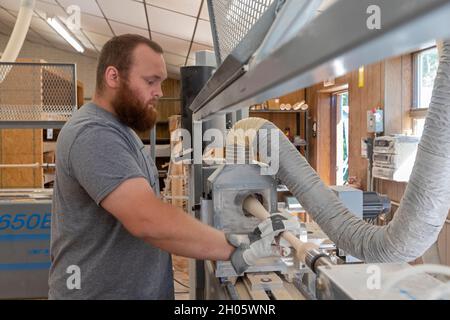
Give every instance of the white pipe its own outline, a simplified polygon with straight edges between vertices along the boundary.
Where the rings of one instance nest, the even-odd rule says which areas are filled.
[[[19,54],[22,47],[28,31],[31,21],[35,4],[35,0],[21,0],[21,5],[19,13],[16,21],[15,26],[7,45],[5,50],[0,58],[0,62],[15,62]]]
[[[418,150],[415,165],[406,192],[392,221],[386,226],[373,226],[355,217],[323,182],[300,153],[296,149],[283,133],[279,134],[279,169],[277,176],[289,189],[332,241],[340,248],[352,255],[366,262],[410,262],[423,255],[425,251],[435,243],[448,215],[450,203],[450,40],[444,43],[430,107],[428,112],[424,131]],[[230,135],[247,130],[277,130],[276,126],[264,119],[245,119],[236,124]],[[260,135],[259,145],[271,146],[271,135]],[[259,153],[261,161],[268,163],[267,154]],[[231,137],[226,141],[233,141],[236,137]],[[240,141],[246,141],[241,137]]]

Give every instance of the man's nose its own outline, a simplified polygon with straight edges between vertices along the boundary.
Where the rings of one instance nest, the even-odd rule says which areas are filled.
[[[154,93],[155,100],[156,99],[161,99],[159,98],[163,97],[163,92],[161,86],[158,86],[158,87]]]

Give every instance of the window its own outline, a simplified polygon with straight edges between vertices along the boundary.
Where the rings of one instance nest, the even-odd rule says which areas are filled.
[[[436,76],[439,63],[439,57],[437,48],[433,47],[413,54],[414,70],[414,80],[413,84],[414,102],[410,114],[412,121],[412,127],[413,135],[418,136],[422,136],[425,124],[425,120],[429,105],[430,105]]]
[[[431,101],[432,94],[434,82],[436,76],[439,63],[438,51],[436,47],[434,47],[429,49],[418,52],[413,55],[414,61],[414,95],[415,99],[414,108],[417,109],[421,109],[428,108]]]
[[[348,180],[349,176],[349,146],[348,142],[349,132],[349,95],[347,91],[335,94],[337,98],[333,100],[337,103],[336,110],[337,113],[336,118],[336,182],[335,184],[340,186],[345,184]]]
[[[416,136],[421,137],[423,133],[425,124],[425,118],[417,118],[413,119],[413,134]]]

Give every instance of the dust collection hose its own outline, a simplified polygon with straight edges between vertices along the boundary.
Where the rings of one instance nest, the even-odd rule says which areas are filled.
[[[16,22],[15,26],[12,33],[7,45],[1,57],[0,62],[15,62],[19,54],[27,34],[31,21],[35,4],[35,0],[21,0],[21,4],[18,16]]]
[[[440,61],[431,102],[412,175],[399,208],[391,222],[386,226],[377,226],[371,225],[355,217],[320,179],[318,175],[310,166],[306,160],[296,149],[283,133],[278,134],[279,144],[279,169],[276,175],[284,183],[323,230],[336,245],[350,254],[369,263],[378,262],[410,262],[423,255],[425,251],[435,243],[448,214],[450,205],[450,41],[445,41],[440,48]],[[247,130],[279,129],[265,119],[249,118],[236,123],[227,140],[245,144],[245,137],[238,136]],[[259,137],[259,144],[263,145],[271,143],[269,135]],[[267,155],[259,153],[261,162],[269,163]]]

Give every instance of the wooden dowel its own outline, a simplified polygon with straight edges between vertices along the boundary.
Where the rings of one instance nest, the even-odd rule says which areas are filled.
[[[296,252],[296,256],[301,262],[305,262],[306,252],[312,249],[317,249],[318,247],[316,244],[303,242],[290,232],[286,231],[281,234],[282,237],[292,245]],[[253,196],[250,196],[244,200],[243,207],[246,211],[261,220],[264,220],[270,217],[269,213],[259,201]]]

